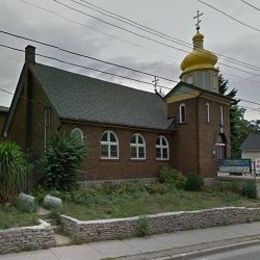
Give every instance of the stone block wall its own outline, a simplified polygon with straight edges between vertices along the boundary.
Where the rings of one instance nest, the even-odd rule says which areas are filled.
[[[152,215],[147,215],[147,221],[150,229],[150,233],[154,234],[171,232],[212,227],[251,222],[256,221],[260,221],[260,208],[243,208],[230,207],[226,208],[218,208],[195,211],[171,212],[163,213]],[[134,237],[137,233],[139,217],[134,217],[118,219],[99,220],[89,221],[81,221],[67,216],[61,215],[61,222],[66,233],[81,241],[90,242],[104,240],[110,240],[114,239]]]
[[[56,244],[54,236],[54,232],[51,225],[39,219],[40,224],[37,226],[22,227],[18,228],[13,228],[5,230],[0,230],[0,254],[5,254],[13,252],[17,252],[27,250],[45,249],[55,245]]]

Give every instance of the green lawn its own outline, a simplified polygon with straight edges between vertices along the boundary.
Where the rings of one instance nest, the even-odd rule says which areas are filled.
[[[88,220],[110,218],[136,216],[171,211],[194,210],[217,207],[234,206],[240,206],[255,207],[260,206],[260,201],[255,199],[248,199],[238,194],[226,191],[213,191],[193,192],[167,188],[162,184],[158,184],[155,188],[146,190],[140,189],[111,192],[111,191],[94,190],[82,192],[79,191],[65,195],[60,196],[65,200],[64,205],[63,213],[81,220]]]
[[[5,229],[17,227],[28,226],[34,225],[38,223],[37,221],[37,217],[35,213],[26,213],[21,211],[15,207],[13,206],[5,206],[7,207],[0,206],[0,230]]]

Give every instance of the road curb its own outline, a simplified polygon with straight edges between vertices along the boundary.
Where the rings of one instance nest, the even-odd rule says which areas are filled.
[[[190,259],[196,257],[204,256],[206,255],[219,253],[228,251],[230,250],[239,249],[255,245],[260,244],[260,240],[259,239],[255,240],[237,243],[219,247],[202,250],[198,250],[187,253],[184,253],[171,256],[161,257],[157,258],[153,258],[150,260],[173,260],[186,259]]]
[[[124,260],[169,260],[174,259],[172,260],[185,259],[191,259],[195,257],[198,257],[216,253],[223,252],[234,249],[242,248],[255,245],[260,244],[260,234],[248,236],[226,239],[219,241],[212,241],[205,243],[200,243],[182,247],[175,247],[168,249],[163,250],[137,254],[135,255],[127,255],[118,257],[110,258],[105,258],[103,259]]]

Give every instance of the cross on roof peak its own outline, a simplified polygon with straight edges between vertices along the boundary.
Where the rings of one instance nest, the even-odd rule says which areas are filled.
[[[201,30],[200,29],[200,25],[201,21],[199,18],[203,15],[202,11],[201,14],[199,10],[197,10],[197,12],[196,16],[193,17],[193,19],[197,19],[197,21],[195,25],[197,31]]]

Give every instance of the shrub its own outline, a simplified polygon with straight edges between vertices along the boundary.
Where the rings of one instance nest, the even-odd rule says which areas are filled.
[[[256,198],[257,196],[257,194],[256,185],[254,181],[246,181],[243,185],[243,195],[249,198]]]
[[[161,183],[174,184],[176,188],[180,189],[184,189],[185,188],[186,178],[187,177],[183,176],[181,172],[173,168],[169,167],[163,167],[160,172],[159,179],[159,180]]]
[[[150,233],[150,229],[148,219],[146,216],[140,216],[137,222],[136,231],[136,235],[140,237],[144,237],[149,235]]]
[[[17,199],[14,204],[19,210],[23,212],[30,213],[36,212],[37,208],[36,204],[29,201],[23,200],[19,200]]]
[[[169,190],[170,189],[166,186],[159,183],[155,183],[153,184],[149,184],[145,186],[147,191],[151,194],[164,194],[168,192]]]
[[[0,144],[0,203],[6,203],[13,199],[22,189],[22,188],[25,183],[28,169],[28,165],[26,157],[19,146],[14,143],[10,142],[5,142]]]
[[[44,199],[44,198],[47,194],[48,192],[40,185],[38,185],[33,191],[33,195],[36,199],[38,203],[42,203]]]
[[[189,175],[186,182],[185,189],[189,191],[199,191],[203,188],[204,184],[204,180],[203,177],[202,177],[198,175],[190,174],[192,175]]]
[[[77,184],[77,170],[81,162],[86,155],[86,149],[84,145],[76,138],[72,137],[64,137],[60,135],[57,135],[51,139],[49,146],[44,156],[39,163],[40,172],[43,176],[43,188],[50,190],[69,191],[75,188]]]

